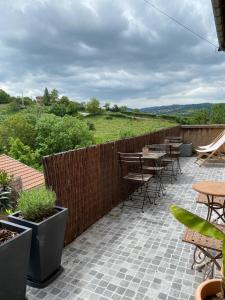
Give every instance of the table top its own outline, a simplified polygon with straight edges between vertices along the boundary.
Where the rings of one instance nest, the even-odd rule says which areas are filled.
[[[160,159],[166,155],[166,152],[149,152],[148,154],[141,156],[145,159]]]
[[[207,195],[209,195],[221,197],[225,197],[225,182],[213,181],[201,181],[203,182],[199,182],[192,185],[192,188],[198,192]]]

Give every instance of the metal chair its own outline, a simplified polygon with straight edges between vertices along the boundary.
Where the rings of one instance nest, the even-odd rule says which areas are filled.
[[[147,174],[144,172],[143,165],[144,161],[142,157],[142,154],[138,153],[124,153],[118,152],[118,159],[120,166],[122,179],[129,182],[135,183],[139,185],[141,189],[141,194],[143,194],[143,197],[142,206],[136,208],[140,208],[144,213],[144,206],[146,202],[147,198],[151,204],[150,194],[149,196],[148,191],[149,183],[153,176],[152,174]],[[133,200],[133,195],[129,193],[128,200]],[[129,206],[125,202],[127,201],[125,199],[123,202],[122,208],[125,206]],[[136,207],[134,206],[130,206],[131,207]]]
[[[191,267],[192,269],[196,265],[198,266],[198,270],[201,271],[205,268],[203,279],[205,280],[208,278],[213,278],[214,276],[215,266],[218,270],[222,270],[218,261],[222,258],[222,241],[207,237],[200,234],[189,229],[186,229],[183,236],[182,241],[192,244],[196,247],[195,248],[193,256],[193,263]],[[225,226],[223,225],[216,225],[219,229],[225,233]]]
[[[164,177],[168,177],[170,178],[170,182],[173,183],[173,181],[177,179],[177,169],[175,165],[176,159],[172,157],[172,148],[170,145],[166,144],[151,144],[153,145],[149,145],[145,146],[148,147],[150,151],[165,152],[166,154],[166,156],[161,159],[161,164],[164,168],[164,172],[163,170],[162,175]]]
[[[152,188],[150,190],[154,195],[154,204],[157,197],[160,197],[161,193],[163,195],[165,195],[165,188],[163,184],[162,178],[162,174],[165,168],[161,164],[161,159],[151,159],[147,158],[149,159],[144,159],[144,161],[143,170],[153,175],[153,179],[155,179],[155,186],[151,185]]]

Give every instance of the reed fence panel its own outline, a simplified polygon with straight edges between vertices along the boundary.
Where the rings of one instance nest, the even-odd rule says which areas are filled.
[[[134,152],[141,151],[142,147],[147,144],[162,143],[166,136],[181,136],[181,127],[177,126],[136,137],[117,141],[65,152],[44,157],[43,162],[46,185],[51,188],[56,192],[58,205],[68,208],[68,219],[65,238],[65,244],[69,243],[113,208],[128,196],[128,191],[124,190],[124,186],[120,176],[120,172],[117,157],[117,152]]]

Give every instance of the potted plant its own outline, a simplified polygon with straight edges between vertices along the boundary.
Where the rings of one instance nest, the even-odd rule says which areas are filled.
[[[56,200],[56,196],[54,192],[44,187],[37,188],[21,192],[18,201],[18,206],[17,204],[18,211],[8,216],[10,221],[27,227],[32,228],[32,236],[30,258],[29,269],[27,278],[28,280],[28,285],[35,287],[42,288],[46,286],[54,280],[62,271],[61,260],[64,238],[67,216],[67,208],[63,208],[55,205]]]
[[[196,291],[195,299],[200,300],[221,299],[219,300],[225,299],[225,234],[220,230],[213,224],[194,214],[182,208],[172,205],[170,208],[170,210],[173,215],[178,221],[186,226],[192,230],[197,232],[205,236],[216,239],[222,241],[222,252],[223,256],[222,279],[214,279],[208,280],[199,285]]]
[[[15,224],[0,220],[0,265],[1,269],[0,276],[0,300],[24,300],[26,293],[26,284],[29,261],[30,250],[32,231],[31,229]]]

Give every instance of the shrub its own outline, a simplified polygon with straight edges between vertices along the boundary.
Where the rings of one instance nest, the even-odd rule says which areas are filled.
[[[87,122],[88,129],[94,131],[95,129],[96,131],[95,126],[93,123],[89,122]]]
[[[81,147],[90,146],[93,142],[93,134],[88,128],[86,123],[74,117],[68,116],[60,117],[50,114],[46,114],[41,117],[38,121],[36,125],[37,137],[36,142],[39,148],[39,152],[42,156],[69,150]]]
[[[2,170],[1,172],[0,170],[0,211],[3,212],[9,209],[13,209],[15,205],[15,202],[13,198],[13,191],[11,187],[10,186],[11,183],[13,178],[12,176],[8,175],[6,171]]]
[[[0,172],[0,187],[4,187],[9,186],[9,185],[12,181],[13,177],[9,175],[8,174],[6,171],[2,170]]]
[[[121,139],[129,138],[130,137],[134,137],[135,135],[135,134],[132,130],[128,128],[123,128],[125,129],[121,129],[119,135]]]
[[[18,202],[18,206],[17,207],[20,212],[21,217],[22,217],[27,220],[37,222],[41,221],[49,216],[54,213],[54,208],[56,200],[56,196],[54,192],[44,187],[41,187],[37,188],[21,192],[20,195]]]
[[[15,159],[16,159],[22,162],[23,163],[33,167],[37,169],[39,169],[39,166],[40,156],[37,150],[32,150],[28,145],[24,145],[19,138],[13,139],[12,137],[9,142],[9,151],[7,151],[7,154]]]
[[[108,115],[104,118],[107,120],[112,120],[114,118],[110,115]]]

